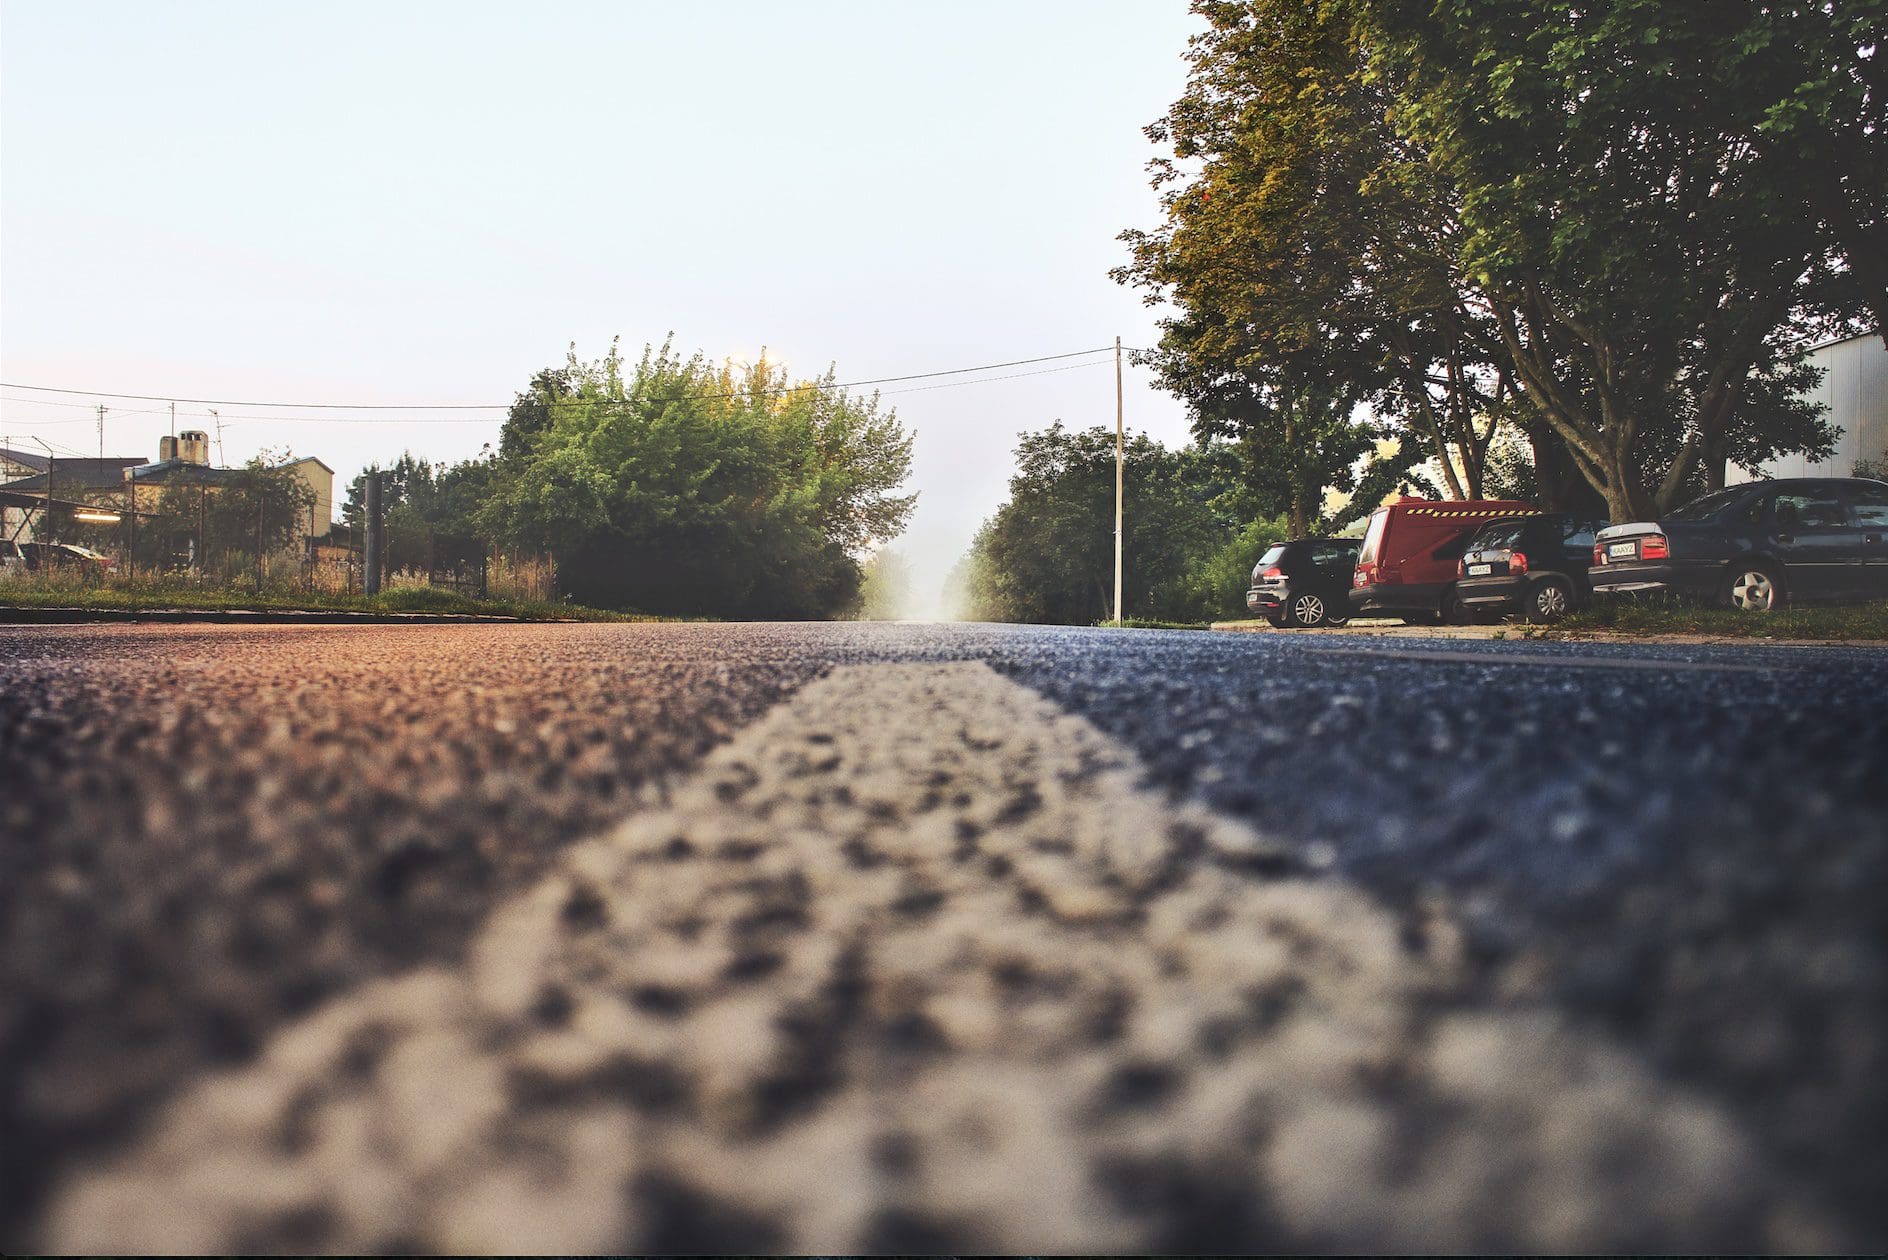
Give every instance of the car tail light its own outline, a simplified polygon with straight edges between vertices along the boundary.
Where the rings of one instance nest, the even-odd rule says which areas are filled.
[[[1605,544],[1596,542],[1593,549],[1593,564],[1598,565],[1604,565],[1607,561]]]
[[[1359,566],[1354,570],[1353,585],[1359,587],[1368,585],[1371,579],[1370,566]]]
[[[1669,559],[1669,549],[1668,540],[1665,536],[1656,534],[1642,537],[1639,542],[1639,559]]]
[[[1509,558],[1509,574],[1524,574],[1528,572],[1528,559],[1524,552],[1512,551]]]
[[[1274,565],[1264,570],[1260,577],[1268,579],[1284,577],[1284,572],[1281,566]]]
[[[1458,579],[1467,577],[1467,563],[1465,559],[1458,560],[1457,571]]]

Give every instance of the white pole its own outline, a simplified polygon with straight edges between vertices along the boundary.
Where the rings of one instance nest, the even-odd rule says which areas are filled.
[[[1123,618],[1122,592],[1124,501],[1123,389],[1122,376],[1121,340],[1118,335],[1115,340],[1115,358],[1117,393],[1115,516],[1114,551],[1114,619],[1118,624]]]

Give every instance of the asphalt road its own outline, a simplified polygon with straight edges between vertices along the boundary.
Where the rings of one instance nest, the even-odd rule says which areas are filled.
[[[1888,651],[1647,647],[976,627],[972,626],[23,627],[0,629],[0,1229],[7,1249],[1127,1250],[1452,1249],[1865,1250],[1888,1242]]]

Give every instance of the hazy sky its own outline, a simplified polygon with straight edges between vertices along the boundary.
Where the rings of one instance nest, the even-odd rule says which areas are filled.
[[[762,349],[808,375],[835,363],[842,380],[885,377],[1151,340],[1154,315],[1106,275],[1124,256],[1117,232],[1156,220],[1142,128],[1181,90],[1185,39],[1196,25],[1181,0],[907,5],[887,3],[90,3],[8,0],[0,8],[0,379],[15,383],[246,401],[502,403],[574,342],[585,359],[673,335],[678,348],[751,361]],[[928,596],[1005,491],[1015,434],[1059,418],[1075,426],[1114,421],[1113,367],[1104,356],[1070,371],[886,396],[915,435],[919,512],[902,543]],[[320,456],[343,478],[406,449],[438,461],[468,457],[496,438],[501,412],[433,413],[432,423],[377,416],[364,423],[224,406],[226,461],[239,462],[264,447]],[[0,437],[17,447],[96,454],[94,414],[10,388],[0,403]],[[107,453],[152,456],[170,421],[158,403],[118,401],[107,416]],[[1185,439],[1183,411],[1128,368],[1127,424],[1171,443]],[[209,427],[200,407],[179,407],[179,427]]]

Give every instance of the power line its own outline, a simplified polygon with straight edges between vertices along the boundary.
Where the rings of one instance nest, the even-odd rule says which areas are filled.
[[[400,411],[433,411],[510,410],[514,402],[486,404],[367,404],[299,403],[267,401],[189,398],[144,394],[124,393],[1,382],[0,387],[35,392],[209,406],[264,407],[303,410]],[[1112,351],[1112,346],[975,366],[845,382],[810,382],[798,385],[730,391],[718,394],[687,394],[650,401],[718,400],[803,390],[832,391],[965,374],[1087,356]]]
[[[257,422],[275,424],[337,423],[344,424],[383,424],[393,422],[408,424],[490,424],[493,418],[482,416],[423,416],[403,418],[396,421],[377,416],[290,416],[232,415],[224,414],[217,417],[224,423]],[[1061,373],[1108,365],[1109,360],[1094,360],[1089,362],[1025,372],[881,391],[886,396],[964,387],[1036,376]],[[658,403],[694,400],[715,400],[750,396],[750,390],[735,393],[668,396],[647,400]],[[26,426],[91,422],[84,419],[10,421]],[[840,386],[801,385],[762,392],[781,393],[813,388],[845,388]],[[587,406],[588,399],[554,399],[551,406]],[[178,412],[180,418],[210,418],[210,412]],[[114,416],[155,413],[151,412],[113,412]],[[937,373],[904,378],[917,379],[943,374]],[[1020,361],[1041,363],[1044,359]]]

